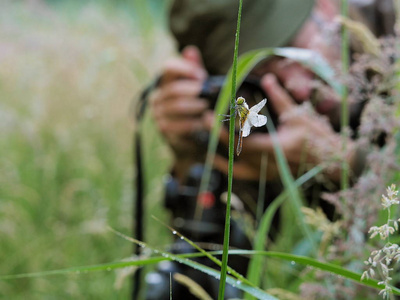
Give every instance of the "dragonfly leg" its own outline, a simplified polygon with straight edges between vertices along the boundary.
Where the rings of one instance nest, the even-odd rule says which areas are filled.
[[[225,119],[221,120],[222,122],[227,121],[229,121],[231,118],[236,116],[236,112],[232,114],[217,114],[220,116],[225,117]]]

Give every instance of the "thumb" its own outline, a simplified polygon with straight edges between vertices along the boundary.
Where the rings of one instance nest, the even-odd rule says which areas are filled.
[[[205,69],[200,50],[195,46],[189,45],[190,46],[186,46],[182,51],[182,56],[187,60],[191,62],[198,67]]]

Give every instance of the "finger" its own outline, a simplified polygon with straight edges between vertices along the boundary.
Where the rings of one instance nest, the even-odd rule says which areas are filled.
[[[149,97],[149,101],[151,104],[153,109],[157,109],[159,107],[164,105],[168,102],[173,101],[177,99],[189,99],[193,101],[198,100],[205,103],[205,100],[197,97],[201,89],[201,83],[197,82],[185,80],[180,80],[171,83],[161,88],[159,88],[152,92]]]
[[[265,152],[269,154],[274,153],[272,135],[264,133],[254,133],[247,137],[243,140],[243,144],[244,152],[249,154],[252,153],[256,153]]]
[[[190,97],[194,97],[200,94],[202,87],[202,82],[200,81],[188,80],[180,79],[182,80],[177,80],[169,83],[169,84],[162,87],[162,91],[163,95],[161,95],[165,98]]]
[[[312,82],[313,78],[311,73],[305,69],[302,71],[297,71],[290,77],[285,81],[284,86],[299,103],[309,100],[312,90]]]
[[[163,116],[167,118],[192,118],[196,116],[200,116],[208,107],[208,102],[204,100],[198,99],[176,98],[164,103],[161,107],[157,107],[154,109],[157,113],[154,115],[159,116]]]
[[[201,54],[200,50],[195,46],[191,45],[187,46],[182,50],[182,55],[186,60],[191,62],[195,65],[203,69],[205,69]]]
[[[274,109],[279,116],[285,112],[286,112],[293,108],[295,104],[291,97],[278,82],[275,75],[271,74],[266,74],[261,80],[261,85],[265,90]]]
[[[303,66],[299,63],[291,60],[286,59],[279,62],[280,67],[276,71],[276,75],[282,83],[286,90],[299,102],[303,102],[309,99],[311,94],[312,88],[312,82],[314,75],[311,71]]]
[[[204,80],[207,76],[205,70],[188,61],[181,58],[174,58],[167,61],[163,69],[162,74],[163,74],[160,83],[162,85],[169,83],[178,79],[187,78],[187,79]]]
[[[172,137],[177,136],[190,136],[193,132],[198,131],[202,129],[202,121],[199,119],[188,118],[184,119],[179,119],[175,120],[167,119],[159,119],[157,122],[160,131],[164,135]]]
[[[198,52],[197,48],[191,47],[184,49],[183,57],[173,58],[169,59],[165,64],[163,69],[162,76],[160,84],[163,85],[175,80],[184,78],[191,79],[199,80],[204,81],[207,77],[207,73],[203,65],[200,53]]]

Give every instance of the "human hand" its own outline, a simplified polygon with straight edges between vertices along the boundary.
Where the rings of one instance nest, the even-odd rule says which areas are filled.
[[[191,136],[195,131],[204,129],[203,120],[203,113],[208,109],[208,102],[204,99],[199,98],[203,83],[207,76],[207,72],[204,68],[199,50],[195,47],[189,46],[182,50],[182,57],[171,59],[165,64],[160,82],[158,86],[150,95],[151,111],[157,126],[177,156],[186,155],[194,155],[195,146]]]
[[[257,67],[253,75],[261,77],[268,73],[273,73],[282,85],[290,94],[297,103],[302,103],[306,101],[310,101],[315,109],[319,114],[326,115],[329,119],[335,123],[337,122],[336,118],[337,110],[340,109],[340,97],[336,94],[332,88],[316,78],[313,72],[296,61],[289,59],[276,57]]]

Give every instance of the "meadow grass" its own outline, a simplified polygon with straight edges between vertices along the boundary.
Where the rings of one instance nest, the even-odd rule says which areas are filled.
[[[50,5],[40,1],[19,2],[5,1],[0,4],[0,126],[2,136],[0,144],[0,276],[44,271],[115,262],[131,255],[133,245],[109,230],[108,226],[128,235],[132,233],[132,217],[135,175],[132,163],[132,149],[133,133],[136,126],[133,117],[138,94],[159,71],[163,61],[173,53],[173,45],[163,29],[162,13],[155,14],[146,1],[103,1],[72,2],[64,3],[53,0]],[[116,274],[104,268],[102,272],[85,272],[85,268],[78,274],[69,270],[61,276],[42,276],[0,281],[0,299],[127,299],[129,291],[129,280],[123,281],[122,288],[115,288]],[[312,282],[315,276],[310,270],[306,276],[296,263],[294,254],[310,255],[309,241],[299,235],[298,226],[303,217],[297,217],[299,207],[288,201],[282,201],[282,227],[279,238],[269,249],[291,253],[275,253],[276,258],[286,255],[286,261],[268,259],[268,265],[262,264],[262,280],[257,280],[263,288],[282,288],[288,291],[297,291],[305,276]],[[150,214],[162,219],[167,216],[161,204],[163,188],[162,181],[170,162],[170,155],[154,127],[152,119],[147,112],[141,127],[146,133],[143,140],[146,183],[146,239],[150,247],[161,248],[171,239],[171,233],[150,218]],[[316,261],[313,265],[320,265],[321,269],[358,282],[358,273],[348,275],[346,270],[333,271],[338,267]],[[299,257],[299,264],[311,265],[311,259]],[[330,289],[335,289],[332,278],[324,281]],[[261,234],[265,236],[269,226],[267,220]],[[295,183],[289,177],[289,187]],[[318,240],[318,236],[313,233],[312,239]]]
[[[146,28],[135,18],[141,11],[128,11],[107,1],[52,6],[40,1],[2,1],[0,6],[0,128],[2,137],[0,141],[0,269],[2,275],[42,271],[115,261],[131,255],[133,246],[106,229],[108,225],[129,234],[132,230],[133,188],[134,172],[132,166],[132,138],[134,126],[131,107],[139,92],[159,70],[162,61],[172,53],[172,44],[160,25],[149,20]],[[87,274],[33,278],[0,282],[0,298],[5,299],[126,299],[129,291],[129,281],[125,281],[121,290],[114,289],[115,273],[111,271]],[[167,167],[168,155],[153,155],[152,185],[156,187],[148,199],[150,208],[160,207],[161,177],[154,171]],[[156,135],[149,138],[155,152],[164,153],[164,149]],[[160,234],[157,225],[151,228],[153,234]]]

